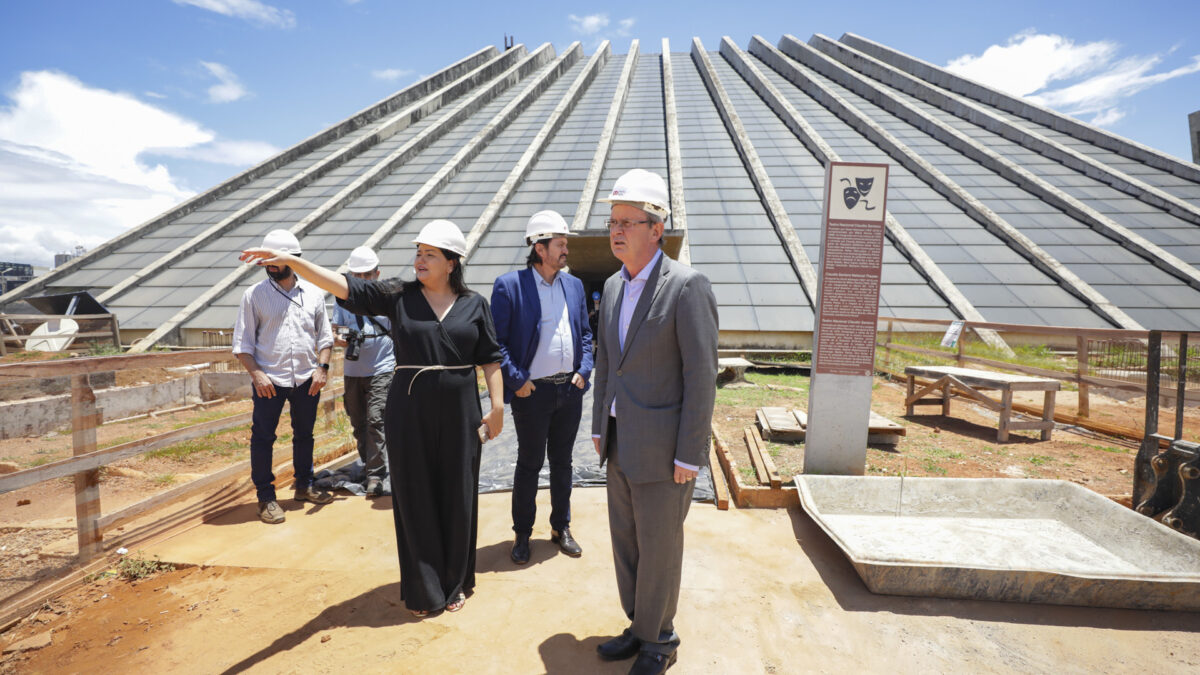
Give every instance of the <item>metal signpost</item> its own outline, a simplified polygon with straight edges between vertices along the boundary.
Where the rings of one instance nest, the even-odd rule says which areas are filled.
[[[885,225],[888,165],[840,162],[829,162],[826,172],[816,325],[804,468],[806,474],[863,475],[865,464],[873,373],[882,255]]]

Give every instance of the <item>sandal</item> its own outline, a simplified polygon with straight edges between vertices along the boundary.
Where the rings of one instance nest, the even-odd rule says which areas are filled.
[[[462,609],[465,604],[466,598],[464,593],[461,592],[456,595],[454,599],[445,606],[445,610],[448,612],[456,612]]]
[[[423,618],[429,615],[429,611],[425,610],[409,610],[413,617],[418,618]]]

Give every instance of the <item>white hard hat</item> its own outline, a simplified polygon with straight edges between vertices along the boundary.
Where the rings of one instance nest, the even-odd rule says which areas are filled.
[[[569,228],[563,216],[552,210],[543,210],[532,215],[527,224],[525,236],[526,242],[529,246],[540,240],[560,235],[564,236],[570,234]]]
[[[363,273],[370,272],[377,268],[379,264],[379,259],[377,255],[371,248],[365,246],[361,246],[354,249],[351,253],[347,261],[347,267],[350,272],[355,273]]]
[[[600,202],[629,204],[664,219],[670,214],[670,201],[666,183],[662,177],[655,173],[641,169],[634,169],[624,174],[617,179],[609,196],[598,200]]]
[[[466,256],[466,240],[460,229],[453,223],[447,220],[438,219],[430,222],[424,226],[418,235],[412,242],[416,244],[424,244],[451,251],[461,256]]]
[[[270,231],[264,238],[262,247],[297,255],[301,254],[302,250],[299,242],[293,233],[287,230],[279,229]]]

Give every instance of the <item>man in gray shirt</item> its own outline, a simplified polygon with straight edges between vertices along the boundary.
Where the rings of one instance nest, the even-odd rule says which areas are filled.
[[[352,425],[359,455],[365,466],[366,475],[365,486],[368,498],[383,494],[382,485],[388,474],[384,414],[395,367],[394,348],[390,333],[390,322],[387,317],[357,315],[337,304],[333,310],[332,320],[335,332],[348,328],[345,340],[337,337],[337,344],[346,348],[344,367],[345,394],[344,399],[345,408]],[[376,280],[380,275],[378,256],[371,248],[363,246],[353,250],[347,262],[348,273],[363,280]]]
[[[313,432],[321,388],[326,384],[333,339],[322,292],[313,285],[298,279],[289,267],[266,266],[268,278],[248,289],[243,296],[233,333],[233,352],[252,377],[253,407],[251,445],[251,476],[257,490],[259,518],[265,523],[276,524],[285,521],[284,512],[276,500],[272,459],[276,431],[285,401],[290,403],[295,481],[294,500],[323,504],[331,502],[333,495],[313,488]],[[288,230],[273,230],[264,238],[263,247],[301,255],[299,241]]]

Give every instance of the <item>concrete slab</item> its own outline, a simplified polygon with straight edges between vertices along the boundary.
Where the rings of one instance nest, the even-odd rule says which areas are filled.
[[[807,476],[797,478],[802,506],[839,545],[872,591],[886,594],[983,599],[1145,609],[1200,610],[1200,543],[1080,486],[1065,481],[1039,480]]]

